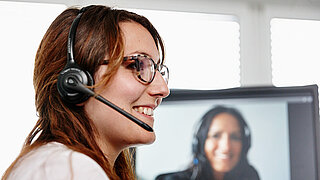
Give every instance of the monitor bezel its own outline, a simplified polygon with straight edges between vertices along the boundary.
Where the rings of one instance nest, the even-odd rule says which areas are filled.
[[[197,100],[220,99],[230,99],[253,98],[284,97],[282,96],[289,97],[309,95],[313,97],[312,105],[313,107],[313,127],[314,147],[315,147],[314,151],[316,158],[315,171],[316,169],[316,179],[319,179],[320,167],[320,142],[319,119],[319,109],[318,86],[316,85],[309,85],[305,86],[301,86],[279,87],[272,86],[258,87],[243,87],[226,89],[214,90],[202,90],[180,89],[171,89],[170,95],[165,99],[164,99],[162,103],[165,104],[168,102],[180,101]]]

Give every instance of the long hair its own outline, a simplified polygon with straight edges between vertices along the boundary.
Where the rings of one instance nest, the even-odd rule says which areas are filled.
[[[36,108],[39,118],[34,127],[27,137],[20,154],[7,170],[2,178],[6,179],[17,163],[19,159],[32,150],[40,146],[53,141],[61,143],[73,150],[87,155],[97,162],[107,174],[110,179],[135,179],[131,154],[126,150],[122,151],[116,160],[113,168],[111,168],[110,163],[101,150],[97,143],[94,135],[97,134],[97,130],[92,121],[86,114],[82,107],[69,104],[64,102],[60,96],[57,89],[57,78],[67,62],[67,39],[70,27],[73,21],[80,11],[76,8],[69,8],[62,12],[53,22],[48,29],[43,38],[37,51],[35,59],[34,74],[35,102]],[[152,36],[156,45],[162,56],[161,63],[163,63],[164,57],[164,46],[161,38],[154,26],[144,17],[128,11],[113,9],[105,6],[93,5],[88,7],[81,17],[77,30],[74,48],[74,57],[77,64],[92,75],[97,71],[99,65],[107,54],[109,61],[108,68],[104,76],[102,82],[93,86],[106,86],[111,78],[121,65],[124,54],[124,46],[122,34],[119,25],[120,22],[136,22],[140,24],[148,30]]]
[[[214,179],[214,177],[211,165],[205,154],[204,146],[207,138],[211,123],[216,116],[222,113],[227,113],[235,117],[238,122],[240,128],[241,136],[242,148],[240,157],[239,161],[235,167],[230,171],[226,173],[224,179],[240,179],[251,167],[248,162],[247,155],[250,148],[250,144],[251,139],[250,130],[248,126],[240,112],[234,108],[230,108],[222,106],[218,106],[211,109],[205,114],[203,116],[199,122],[200,123],[194,137],[194,141],[192,146],[193,150],[194,161],[191,166],[189,170],[191,170],[194,177],[194,179]]]

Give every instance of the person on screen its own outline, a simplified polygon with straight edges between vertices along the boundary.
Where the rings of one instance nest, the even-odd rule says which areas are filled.
[[[202,118],[199,122],[199,127],[194,136],[192,147],[193,155],[193,161],[190,166],[190,167],[183,171],[164,174],[157,176],[156,180],[233,180],[259,180],[259,176],[255,168],[250,165],[247,158],[247,155],[251,145],[251,137],[249,128],[240,112],[235,109],[222,106],[218,106],[209,110]]]
[[[161,37],[147,18],[134,13],[99,5],[92,5],[79,9],[74,7],[66,9],[52,23],[45,34],[38,49],[35,60],[34,75],[35,101],[37,112],[39,118],[26,140],[21,152],[17,158],[6,171],[1,179],[30,179],[37,180],[48,179],[114,179],[129,180],[136,178],[133,167],[132,153],[129,148],[137,145],[154,143],[155,135],[152,128],[154,122],[153,111],[170,92],[167,85],[168,77],[168,70],[164,63],[164,47]],[[119,107],[120,111],[106,105],[103,99],[98,97],[103,97]],[[142,122],[132,120],[120,113],[125,111],[138,119]]]

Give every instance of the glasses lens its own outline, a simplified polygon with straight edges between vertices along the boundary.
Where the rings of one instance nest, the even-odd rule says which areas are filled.
[[[159,71],[166,83],[168,84],[169,78],[169,71],[167,67],[168,66],[163,65],[159,65],[160,67],[159,66]]]
[[[142,55],[138,55],[136,56],[132,56],[136,61],[136,69],[137,77],[142,81],[146,83],[151,83],[153,80],[156,73],[156,67],[158,71],[159,71],[166,83],[168,83],[169,77],[169,71],[167,67],[167,66],[161,64],[155,65],[154,61],[150,58],[147,56]]]
[[[143,81],[149,83],[153,80],[154,72],[155,72],[154,65],[153,61],[147,57],[141,56],[138,57],[139,64],[139,68],[140,66],[138,77]]]

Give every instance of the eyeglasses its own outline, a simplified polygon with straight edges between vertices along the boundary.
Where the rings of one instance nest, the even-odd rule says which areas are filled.
[[[146,55],[140,54],[135,54],[137,55],[128,56],[124,57],[123,60],[124,62],[132,60],[134,60],[135,61],[131,64],[128,65],[133,68],[136,75],[137,75],[138,79],[142,81],[143,83],[150,84],[154,79],[156,74],[156,70],[158,70],[162,76],[166,83],[168,83],[169,77],[169,72],[168,67],[162,64],[156,64],[153,59]],[[101,63],[106,65],[110,62],[107,60],[105,60]]]

